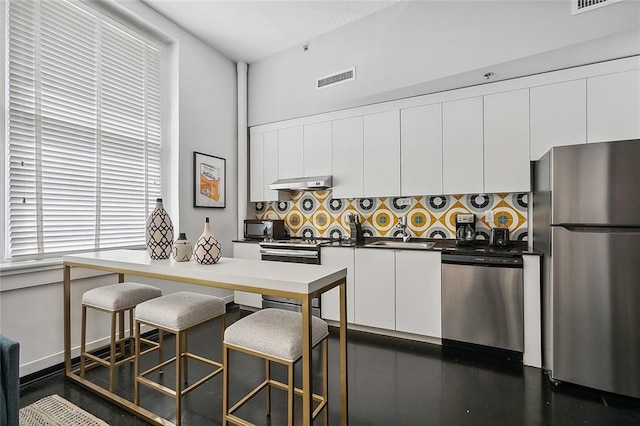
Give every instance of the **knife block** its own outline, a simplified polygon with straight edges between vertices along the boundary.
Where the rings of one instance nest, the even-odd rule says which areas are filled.
[[[364,240],[364,237],[362,232],[362,228],[360,223],[355,223],[351,222],[350,225],[350,241],[355,242],[360,242]]]

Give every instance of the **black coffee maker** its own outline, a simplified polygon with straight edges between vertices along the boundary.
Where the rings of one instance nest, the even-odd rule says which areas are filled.
[[[455,216],[456,230],[456,245],[474,245],[476,241],[476,218],[475,214],[469,213],[464,213],[462,214],[458,214]]]

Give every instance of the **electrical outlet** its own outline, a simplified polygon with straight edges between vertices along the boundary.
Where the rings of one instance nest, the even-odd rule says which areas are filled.
[[[485,221],[489,223],[489,224],[493,224],[494,220],[494,213],[492,210],[485,212]]]
[[[396,200],[396,204],[399,206],[407,206],[411,205],[411,198],[409,197],[405,197],[407,198],[400,198]]]

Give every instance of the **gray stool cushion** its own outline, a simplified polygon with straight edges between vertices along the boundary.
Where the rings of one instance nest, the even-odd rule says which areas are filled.
[[[84,293],[82,299],[82,304],[111,311],[133,308],[140,303],[162,295],[161,290],[155,287],[149,285],[131,282],[122,283],[95,288]]]
[[[189,292],[178,292],[147,301],[140,304],[136,307],[135,314],[136,320],[147,323],[154,324],[175,331],[179,331],[214,318],[223,314],[226,312],[226,307],[223,299],[213,296]]]
[[[247,349],[259,353],[292,362],[300,358],[302,354],[302,313],[278,309],[263,309],[247,316],[237,321],[226,329],[224,335],[224,343]],[[312,320],[312,342],[314,346],[328,335],[328,326],[326,322],[314,316]]]

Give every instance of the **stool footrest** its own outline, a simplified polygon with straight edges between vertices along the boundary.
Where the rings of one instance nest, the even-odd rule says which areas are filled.
[[[268,386],[272,386],[286,391],[288,388],[288,384],[272,379],[268,379],[259,384],[228,410],[228,417],[232,416],[233,412],[239,409],[261,390]],[[319,403],[313,412],[312,417],[315,418],[325,406],[327,402],[326,398],[321,395],[312,392],[312,398]],[[294,387],[294,393],[298,395],[303,395],[303,390],[297,387]],[[239,419],[243,422],[245,421],[234,416],[235,419]],[[253,423],[241,423],[250,425]]]
[[[224,366],[220,363],[188,352],[182,354],[182,357],[190,358],[218,368],[206,375],[191,385],[181,391],[181,395],[185,395],[205,382],[223,371]],[[136,380],[146,385],[164,393],[170,396],[177,396],[177,391],[159,384],[152,380],[144,377],[176,361],[176,357],[175,356],[152,368],[140,373]]]

